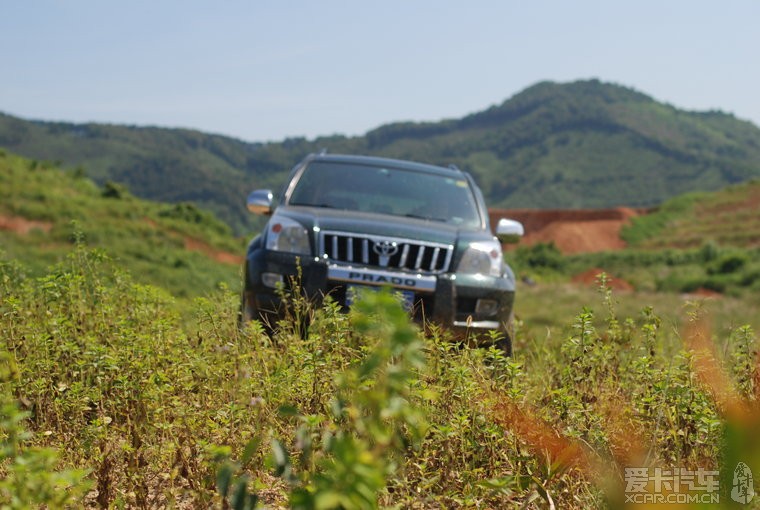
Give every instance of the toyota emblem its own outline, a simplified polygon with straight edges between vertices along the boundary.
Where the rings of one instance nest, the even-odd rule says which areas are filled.
[[[379,256],[379,265],[384,267],[388,265],[390,257],[396,254],[399,250],[398,243],[390,241],[382,240],[384,241],[375,241],[372,248],[373,252]]]

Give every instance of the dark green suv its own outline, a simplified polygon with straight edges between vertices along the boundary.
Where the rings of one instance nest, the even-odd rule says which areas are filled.
[[[307,295],[318,301],[329,295],[344,307],[349,308],[359,289],[387,286],[397,290],[413,317],[421,322],[432,321],[452,330],[461,338],[477,342],[489,336],[481,334],[493,329],[501,333],[499,346],[511,353],[510,326],[515,290],[515,276],[503,259],[501,242],[513,242],[523,234],[522,224],[511,220],[500,220],[493,235],[482,193],[469,174],[458,169],[376,157],[319,154],[308,156],[293,169],[275,207],[270,190],[257,190],[250,194],[247,205],[251,212],[271,216],[262,233],[253,239],[248,248],[241,308],[241,320],[260,319],[271,331],[284,311],[278,288],[289,285],[293,277],[300,273],[302,287]]]

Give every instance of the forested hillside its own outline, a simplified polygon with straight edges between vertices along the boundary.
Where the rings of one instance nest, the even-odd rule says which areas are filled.
[[[55,163],[68,168],[78,168],[101,185],[108,180],[124,184],[137,196],[167,202],[191,202],[215,212],[231,225],[239,224],[241,215],[237,211],[245,199],[245,189],[250,186],[245,171],[248,166],[247,158],[256,146],[234,139],[187,130],[111,125],[31,122],[0,114],[0,146],[12,152],[37,160]]]
[[[540,82],[498,105],[465,117],[437,122],[400,122],[382,126],[358,137],[330,136],[310,140],[295,138],[276,143],[251,143],[190,130],[106,125],[32,122],[0,114],[0,146],[38,160],[60,161],[65,167],[80,167],[100,183],[108,179],[124,183],[136,195],[164,201],[192,201],[215,212],[240,233],[251,227],[243,206],[248,190],[263,187],[278,188],[290,168],[307,153],[326,149],[331,152],[362,153],[457,165],[475,174],[491,207],[576,208],[655,205],[668,198],[689,191],[710,191],[760,175],[760,128],[722,112],[686,112],[658,102],[644,94],[622,86],[592,80],[564,84]]]

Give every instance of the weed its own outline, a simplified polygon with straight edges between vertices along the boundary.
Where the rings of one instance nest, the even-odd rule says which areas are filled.
[[[21,262],[0,263],[0,350],[7,353],[2,395],[14,408],[7,421],[30,432],[0,467],[9,474],[26,455],[37,456],[34,479],[51,481],[61,473],[77,474],[63,493],[91,507],[152,507],[178,506],[236,508],[289,504],[295,507],[436,507],[455,508],[537,506],[564,508],[614,507],[621,499],[625,467],[651,466],[718,469],[730,473],[740,460],[759,474],[756,340],[750,327],[733,327],[723,340],[727,370],[720,365],[711,328],[700,325],[709,304],[687,307],[686,328],[646,306],[631,314],[620,309],[631,304],[602,284],[600,294],[572,294],[564,305],[560,293],[552,292],[554,315],[572,307],[575,316],[560,333],[537,335],[527,312],[516,323],[516,356],[507,359],[498,349],[468,349],[457,345],[445,331],[431,325],[423,336],[390,293],[367,294],[346,315],[328,295],[319,309],[306,302],[270,339],[256,322],[240,330],[236,324],[238,293],[222,285],[195,301],[192,320],[183,319],[167,291],[138,283],[105,253],[77,244],[64,261],[33,277]],[[6,497],[28,497],[15,474],[3,480]],[[91,488],[85,498],[79,487]]]
[[[25,430],[24,421],[29,417],[29,413],[20,411],[8,393],[8,383],[19,375],[13,355],[0,350],[0,506],[5,509],[25,509],[43,506],[50,509],[72,508],[81,503],[83,497],[90,485],[85,480],[88,471],[70,469],[58,470],[58,456],[54,449],[30,446],[31,435]]]

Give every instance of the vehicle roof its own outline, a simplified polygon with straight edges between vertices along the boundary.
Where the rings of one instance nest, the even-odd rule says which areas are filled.
[[[445,167],[429,164],[397,159],[373,156],[337,154],[315,154],[309,156],[306,160],[311,161],[335,162],[340,163],[357,163],[374,166],[400,168],[423,172],[434,173],[442,175],[461,178],[465,173],[457,168]]]

